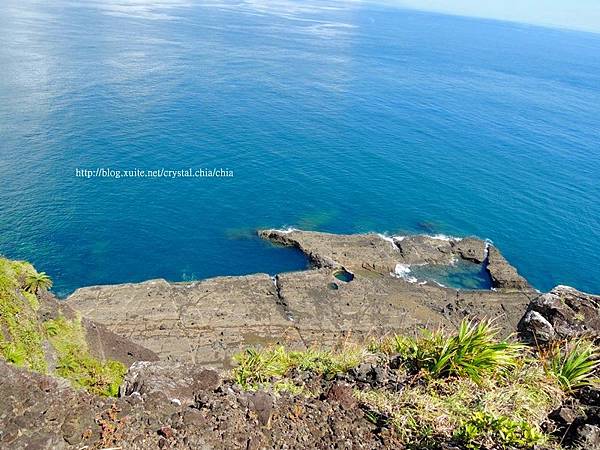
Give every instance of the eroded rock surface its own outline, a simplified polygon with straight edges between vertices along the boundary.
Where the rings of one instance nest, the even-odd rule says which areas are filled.
[[[514,267],[510,265],[497,249],[492,246],[489,247],[488,256],[487,269],[492,279],[493,286],[498,289],[511,290],[526,290],[531,289],[530,285],[523,277],[519,275]]]
[[[165,400],[178,405],[190,406],[194,403],[195,397],[199,392],[214,391],[221,385],[221,376],[215,371],[192,364],[139,361],[131,366],[120,388],[120,396],[128,396],[136,394],[141,396],[156,395],[163,396]]]
[[[592,338],[600,338],[600,296],[587,294],[566,286],[558,286],[549,292],[540,295],[531,302],[526,313],[519,324],[519,330],[527,339],[546,342],[556,339],[569,339],[585,335]]]
[[[506,336],[516,329],[539,340],[566,339],[600,333],[600,298],[561,285],[546,294],[537,294],[495,248],[476,238],[458,240],[423,236],[392,238],[375,235],[340,236],[321,233],[265,231],[261,235],[281,244],[294,246],[306,253],[315,267],[310,270],[272,276],[262,274],[240,277],[221,277],[193,283],[170,283],[159,279],[137,284],[83,288],[74,293],[65,304],[46,298],[39,311],[40,321],[61,316],[75,318],[80,311],[90,350],[99,357],[117,359],[131,366],[119,390],[120,398],[108,399],[74,389],[67,381],[18,368],[0,360],[0,449],[145,449],[167,448],[182,449],[343,448],[382,449],[400,447],[396,434],[373,417],[367,416],[353,394],[355,389],[386,389],[393,393],[402,387],[394,354],[387,359],[366,358],[360,365],[331,379],[298,371],[294,374],[307,390],[320,393],[309,398],[267,391],[245,392],[218,368],[228,367],[232,353],[250,346],[280,343],[301,348],[313,345],[330,347],[345,340],[357,341],[389,333],[415,333],[420,328],[454,327],[465,317],[496,317]],[[462,291],[428,283],[415,283],[393,274],[398,264],[450,264],[456,257],[486,265],[498,289],[494,291]],[[572,448],[600,449],[600,391],[590,386],[550,415],[557,434]],[[335,277],[342,268],[355,276],[350,282]],[[457,448],[453,442],[439,443],[441,449]]]
[[[365,449],[398,448],[392,436],[380,433],[354,401],[351,387],[336,385],[331,381],[315,379],[313,383],[324,383],[328,396],[309,399],[302,396],[274,395],[265,391],[243,392],[229,381],[222,382],[216,373],[205,369],[174,365],[169,360],[133,369],[145,379],[145,388],[117,399],[105,399],[78,391],[57,379],[21,369],[0,360],[0,394],[2,401],[0,412],[0,448],[15,450],[119,449],[154,450],[159,448],[216,450],[278,448],[300,449],[309,448],[360,448]],[[176,394],[191,401],[179,402],[171,399],[173,383],[179,382]],[[180,373],[176,370],[183,370],[183,378],[179,381]]]
[[[272,276],[262,274],[240,277],[222,277],[191,283],[169,283],[163,280],[113,286],[101,286],[79,289],[68,299],[68,303],[88,317],[107,326],[110,330],[154,351],[163,359],[188,361],[214,367],[228,367],[232,354],[248,346],[282,343],[289,346],[334,345],[350,338],[358,341],[392,332],[414,333],[421,327],[454,327],[465,317],[495,317],[508,334],[514,330],[534,292],[496,250],[483,241],[472,238],[460,240],[440,237],[414,236],[391,238],[375,234],[357,235],[339,235],[312,232],[267,230],[260,232],[260,236],[273,242],[298,248],[312,261],[315,269]],[[412,283],[393,274],[398,264],[449,264],[458,258],[484,263],[491,256],[491,267],[502,284],[497,291],[461,291],[442,287],[434,283]],[[341,281],[334,276],[342,267],[355,276],[351,282]]]

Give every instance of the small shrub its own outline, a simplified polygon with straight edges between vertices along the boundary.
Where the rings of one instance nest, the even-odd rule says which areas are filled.
[[[545,436],[537,429],[526,421],[514,420],[505,416],[495,416],[486,412],[479,412],[475,413],[466,421],[461,424],[453,435],[455,439],[466,446],[466,448],[475,450],[484,447],[498,447],[498,443],[501,447],[508,447],[531,448],[545,441]]]
[[[41,291],[47,291],[52,287],[53,283],[51,278],[44,272],[33,272],[26,276],[25,283],[25,290],[33,294],[36,294]]]
[[[24,348],[12,342],[4,345],[2,351],[3,356],[7,361],[16,365],[20,367],[25,365],[27,361],[27,354]]]
[[[578,340],[573,343],[561,345],[557,344],[550,349],[546,364],[547,369],[550,374],[555,377],[562,388],[566,391],[572,391],[584,386],[592,384],[598,381],[595,373],[600,366],[599,358],[600,354],[597,347],[593,343],[583,340]]]
[[[518,355],[525,348],[521,345],[497,340],[498,329],[494,328],[490,321],[482,321],[478,323],[471,321],[463,320],[456,335],[446,339],[443,346],[439,351],[431,355],[431,362],[428,368],[431,375],[439,377],[453,375],[466,376],[479,383],[483,375],[515,365]]]

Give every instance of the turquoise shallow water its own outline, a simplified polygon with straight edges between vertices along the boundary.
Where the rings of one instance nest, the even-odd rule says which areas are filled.
[[[560,282],[600,294],[600,56],[600,35],[554,30],[497,22],[422,13],[352,2],[218,2],[209,4],[184,0],[115,1],[3,0],[0,9],[0,254],[28,259],[53,276],[58,294],[65,295],[82,285],[136,281],[159,277],[178,280],[263,271],[272,273],[305,267],[305,259],[292,250],[272,247],[252,237],[254,228],[292,226],[336,232],[428,232],[489,237],[535,286],[545,290]],[[75,177],[76,168],[96,169],[229,168],[235,172],[231,179],[88,179]]]

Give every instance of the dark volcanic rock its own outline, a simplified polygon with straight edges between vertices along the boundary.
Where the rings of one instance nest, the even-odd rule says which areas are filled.
[[[495,247],[489,245],[488,252],[488,262],[487,269],[492,280],[492,284],[494,288],[509,290],[518,290],[527,291],[532,289],[528,282],[524,278],[520,276],[515,268],[511,266]]]
[[[93,397],[83,392],[74,391],[65,380],[57,379],[17,368],[0,359],[0,395],[2,407],[0,411],[0,448],[13,449],[39,448],[58,449],[82,443],[85,429],[96,427],[93,412],[96,401]]]
[[[528,310],[519,325],[519,329],[527,333],[538,342],[549,342],[555,338],[555,332],[551,323],[540,313],[534,310]]]
[[[109,399],[92,396],[82,391],[75,390],[61,380],[20,369],[0,359],[0,448],[14,450],[37,449],[102,449],[115,448],[145,450],[154,450],[158,448],[230,450],[254,448],[284,448],[301,450],[307,448],[353,448],[370,449],[397,448],[392,441],[383,441],[352,397],[352,388],[337,385],[327,390],[328,394],[324,399],[273,395],[265,392],[245,393],[233,388],[230,382],[215,389],[215,377],[205,374],[212,381],[202,386],[206,389],[202,400],[187,407],[173,404],[167,395],[158,395],[154,392],[132,395],[142,400],[130,403],[131,396],[118,399]],[[180,367],[184,374],[194,371]]]
[[[577,396],[581,403],[585,405],[591,406],[595,406],[600,407],[600,387],[589,386],[585,386],[578,391]]]
[[[455,242],[453,246],[455,252],[459,254],[461,258],[467,260],[472,261],[479,264],[484,262],[486,258],[487,254],[487,243],[479,239],[471,238],[464,238],[459,241]]]
[[[574,409],[575,408],[567,407],[563,406],[558,409],[550,414],[549,418],[553,420],[558,424],[564,427],[570,426],[579,416],[579,412]]]
[[[127,396],[137,393],[144,397],[151,394],[161,395],[170,401],[179,405],[188,406],[193,404],[197,395],[202,392],[209,391],[215,391],[221,384],[221,378],[217,372],[204,368],[199,365],[168,362],[150,362],[143,361],[132,364],[120,388],[120,396]]]
[[[540,295],[531,302],[524,316],[518,325],[519,330],[525,338],[542,342],[547,342],[553,339],[565,339],[585,335],[597,338],[600,332],[600,297],[580,292],[575,289],[564,286],[557,286],[550,292]]]
[[[103,360],[110,359],[118,360],[128,366],[137,361],[154,361],[158,360],[157,354],[150,350],[140,345],[136,344],[129,339],[110,331],[107,327],[103,325],[84,318],[82,324],[86,332],[86,337],[90,351],[92,355]]]
[[[344,408],[349,409],[356,407],[358,403],[357,402],[353,395],[353,390],[351,386],[344,384],[338,383],[334,383],[331,387],[326,396],[327,400],[340,403]]]
[[[573,440],[575,444],[579,446],[579,448],[587,450],[595,450],[600,449],[600,428],[596,425],[584,424],[575,430],[575,435]]]

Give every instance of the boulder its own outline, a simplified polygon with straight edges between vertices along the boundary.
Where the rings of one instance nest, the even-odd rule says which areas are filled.
[[[588,424],[584,424],[576,429],[574,443],[582,449],[589,450],[596,450],[600,449],[600,426]]]
[[[162,395],[176,405],[188,406],[193,405],[198,394],[206,391],[213,392],[221,385],[221,377],[216,371],[204,368],[198,365],[177,363],[166,361],[153,362],[142,361],[132,364],[120,388],[120,396],[139,395],[143,398],[151,395]]]
[[[573,288],[565,286],[557,286],[548,293],[540,295],[531,301],[525,314],[519,323],[518,329],[524,338],[531,341],[546,342],[556,339],[570,339],[582,336],[588,336],[595,339],[600,336],[600,296],[583,293]]]
[[[548,342],[554,339],[555,333],[553,326],[544,316],[537,311],[533,310],[529,310],[524,316],[519,326],[525,329],[539,342]]]

